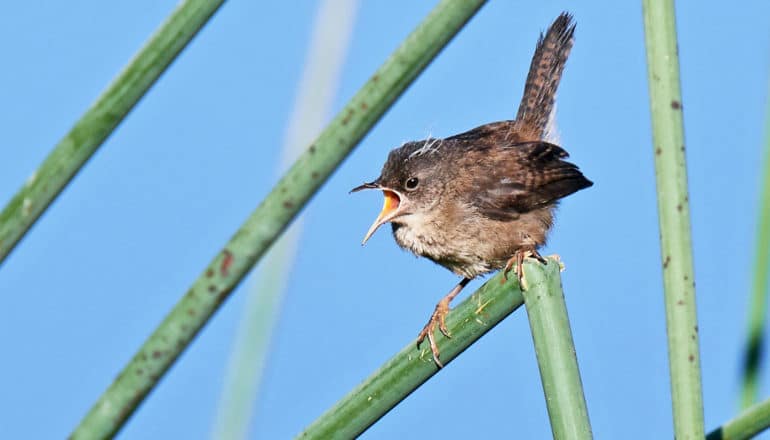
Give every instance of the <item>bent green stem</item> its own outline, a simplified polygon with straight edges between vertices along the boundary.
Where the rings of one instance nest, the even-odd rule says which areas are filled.
[[[433,360],[431,351],[426,340],[418,350],[414,341],[410,341],[407,345],[362,383],[346,395],[295,438],[302,439],[354,438],[362,433],[435,374],[440,371]],[[446,323],[452,338],[448,339],[437,333],[437,340],[443,364],[448,365],[468,347],[524,303],[524,299],[516,282],[512,280],[501,284],[502,274],[498,274],[485,283],[469,297],[456,306],[447,316]],[[541,265],[525,262],[529,273],[543,272],[545,268]],[[559,277],[558,270],[540,276],[547,278]]]
[[[559,274],[559,263],[551,260],[545,270],[526,265],[525,290],[523,294],[532,334],[554,439],[592,439],[592,433],[572,336]]]

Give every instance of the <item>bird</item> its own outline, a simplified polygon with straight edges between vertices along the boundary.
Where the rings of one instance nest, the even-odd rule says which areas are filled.
[[[522,285],[524,259],[530,257],[545,263],[538,250],[544,244],[554,222],[554,212],[560,199],[593,185],[574,164],[567,161],[568,153],[552,141],[555,134],[555,94],[574,40],[575,24],[570,13],[564,11],[538,39],[516,118],[486,124],[447,138],[432,138],[408,142],[390,152],[378,178],[353,189],[350,193],[368,189],[381,190],[384,195],[384,207],[365,235],[362,245],[384,224],[390,223],[396,243],[402,248],[441,265],[463,279],[438,302],[428,322],[417,337],[417,348],[427,337],[435,364],[443,368],[435,334],[436,326],[445,337],[451,337],[445,323],[450,303],[472,279],[502,269],[505,281],[509,271],[515,267],[518,282]]]

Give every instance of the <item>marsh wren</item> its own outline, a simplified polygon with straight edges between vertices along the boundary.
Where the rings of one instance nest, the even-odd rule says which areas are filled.
[[[352,190],[375,189],[383,191],[385,200],[382,210],[366,234],[362,244],[383,224],[390,223],[397,244],[446,268],[463,278],[437,305],[428,322],[418,336],[417,347],[427,336],[436,365],[443,367],[434,334],[436,326],[445,336],[450,337],[445,321],[452,300],[472,278],[502,269],[506,274],[514,266],[520,285],[523,275],[522,262],[526,256],[545,262],[538,252],[553,224],[554,211],[559,199],[592,185],[575,164],[565,161],[569,154],[564,149],[548,141],[553,131],[555,94],[572,45],[575,26],[569,13],[562,13],[538,40],[516,119],[490,123],[445,139],[431,138],[406,143],[390,152],[379,177]]]

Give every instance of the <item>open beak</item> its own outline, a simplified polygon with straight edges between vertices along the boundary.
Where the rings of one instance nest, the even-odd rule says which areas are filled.
[[[400,196],[395,192],[386,188],[382,188],[379,184],[374,182],[370,183],[366,183],[355,188],[350,193],[366,189],[382,189],[384,196],[384,204],[381,211],[367,232],[361,244],[364,245],[368,240],[380,226],[390,221],[402,213],[403,212],[399,209],[401,201]]]

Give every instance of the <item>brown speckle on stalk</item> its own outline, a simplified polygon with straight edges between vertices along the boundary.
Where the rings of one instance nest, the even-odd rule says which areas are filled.
[[[345,116],[342,120],[341,122],[343,125],[347,125],[347,124],[350,120],[352,117],[354,113],[354,110],[351,108],[349,108]]]
[[[227,277],[229,274],[229,269],[233,262],[234,258],[233,253],[226,248],[223,252],[223,257],[222,261],[220,265],[220,273],[222,277]]]
[[[676,100],[672,100],[671,104],[671,108],[675,110],[677,110],[681,109],[681,104],[680,102]]]

